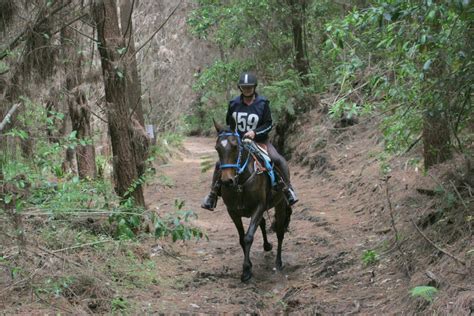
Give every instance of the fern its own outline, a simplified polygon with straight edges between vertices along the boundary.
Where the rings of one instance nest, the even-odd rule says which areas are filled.
[[[412,297],[421,297],[427,301],[431,303],[434,299],[437,293],[438,293],[438,289],[434,287],[428,286],[417,286],[410,290]]]

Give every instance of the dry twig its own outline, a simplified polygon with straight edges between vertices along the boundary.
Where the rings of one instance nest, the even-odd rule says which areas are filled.
[[[82,244],[74,246],[64,248],[56,250],[53,250],[52,253],[56,253],[65,251],[74,249],[86,247],[95,245],[105,243],[111,242],[115,242],[115,240],[109,239],[110,240],[105,240],[94,242]]]
[[[450,181],[450,182],[456,193],[461,202],[466,210],[469,210],[468,207],[465,202],[461,195],[457,189],[454,183],[452,182],[454,181]]]
[[[391,220],[391,225],[395,233],[395,240],[397,248],[397,249],[400,253],[404,262],[405,272],[408,277],[410,276],[410,267],[408,263],[407,256],[403,250],[402,251],[401,245],[399,241],[399,233],[397,228],[396,227],[392,206],[390,198],[389,190],[388,185],[388,181],[390,178],[390,176],[388,176],[384,179],[386,190],[386,196],[388,204]]]
[[[2,132],[2,131],[6,125],[10,120],[10,118],[20,105],[20,103],[16,103],[18,104],[14,104],[12,107],[8,112],[3,120],[0,124],[0,132]]]
[[[443,249],[438,246],[425,235],[416,224],[413,220],[414,219],[410,219],[410,220],[420,235],[430,244],[439,251],[445,254],[451,258],[465,266],[466,266],[466,262],[458,258],[447,251]]]

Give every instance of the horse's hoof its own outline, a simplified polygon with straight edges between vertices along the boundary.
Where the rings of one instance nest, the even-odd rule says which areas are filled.
[[[246,282],[252,278],[252,273],[250,272],[246,273],[242,273],[241,278],[241,282]]]
[[[282,271],[284,268],[284,266],[282,262],[277,262],[275,266],[276,270],[278,271]]]
[[[271,243],[266,243],[268,244],[264,244],[264,250],[267,251],[271,251],[273,247]]]

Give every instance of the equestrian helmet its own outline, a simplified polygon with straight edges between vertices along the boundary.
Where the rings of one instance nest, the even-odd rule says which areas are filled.
[[[238,84],[239,87],[245,87],[252,86],[256,87],[257,85],[257,78],[254,74],[247,72],[245,72],[240,75],[240,76]]]

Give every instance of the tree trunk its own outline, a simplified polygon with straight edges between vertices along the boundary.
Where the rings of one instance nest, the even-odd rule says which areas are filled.
[[[85,95],[80,86],[82,82],[82,72],[81,68],[82,60],[81,56],[77,56],[76,52],[79,45],[76,33],[70,27],[66,27],[61,30],[61,38],[64,56],[63,56],[66,75],[66,88],[68,95],[67,99],[68,107],[72,125],[72,130],[77,132],[76,136],[79,141],[92,140],[91,115],[87,104]],[[78,174],[81,179],[94,179],[96,175],[95,148],[93,144],[79,145],[76,148],[76,155]],[[66,158],[70,160],[70,153],[66,153]]]
[[[451,132],[449,126],[449,121],[447,115],[449,110],[447,105],[448,101],[446,99],[444,89],[441,84],[444,79],[446,57],[440,51],[431,65],[425,76],[424,84],[425,96],[430,96],[424,105],[423,130],[422,136],[424,148],[424,166],[426,170],[432,166],[443,162],[451,157]],[[430,26],[432,32],[437,35],[441,30],[441,24],[437,18]],[[435,49],[430,42],[425,48],[431,49]]]
[[[133,151],[135,158],[138,175],[140,178],[145,174],[146,168],[146,161],[148,157],[148,151],[150,142],[147,136],[144,126],[144,118],[142,104],[142,98],[141,81],[138,70],[138,67],[135,55],[135,47],[133,33],[133,25],[132,16],[133,8],[131,0],[120,0],[120,10],[121,32],[128,48],[125,54],[124,58],[126,62],[126,67],[129,71],[129,75],[125,77],[127,81],[127,90],[128,104],[130,108],[132,121],[130,125],[131,129],[131,135]]]
[[[124,41],[119,29],[115,0],[98,0],[93,3],[92,14],[96,23],[98,36],[98,47],[101,57],[107,107],[108,124],[111,137],[112,148],[114,159],[114,173],[116,176],[116,190],[117,194],[124,198],[133,197],[136,204],[144,206],[144,201],[143,190],[141,186],[137,185],[138,175],[136,162],[131,141],[130,128],[130,113],[127,101],[127,95],[126,66],[117,52],[126,47]]]
[[[437,104],[432,104],[430,108],[425,110],[423,132],[422,136],[424,148],[424,165],[425,169],[429,169],[432,166],[443,162],[451,157],[451,145],[450,132],[447,118],[444,115]]]
[[[305,13],[306,7],[306,0],[287,0],[287,2],[290,6],[291,14],[291,21],[293,37],[293,41],[295,52],[295,56],[294,65],[302,81],[305,86],[309,85],[309,80],[307,76],[309,73],[309,64],[305,56],[304,41],[304,34],[303,30]]]
[[[128,46],[128,48],[125,54],[125,59],[127,63],[127,69],[129,69],[129,76],[126,77],[127,81],[127,86],[129,90],[127,94],[128,98],[128,103],[140,124],[144,127],[144,118],[142,104],[142,99],[141,80],[139,75],[137,62],[135,56],[135,46],[133,34],[132,19],[132,15],[133,9],[131,0],[120,0],[120,11],[121,31]]]

